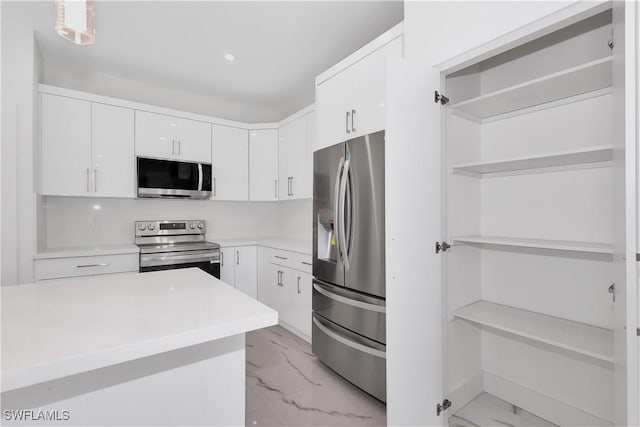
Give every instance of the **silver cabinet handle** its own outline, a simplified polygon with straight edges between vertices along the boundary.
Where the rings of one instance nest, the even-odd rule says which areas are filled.
[[[95,168],[94,171],[93,180],[94,178],[94,192],[96,193],[98,192],[97,187],[97,168]]]
[[[224,266],[224,252],[219,253],[221,254],[221,266]]]
[[[288,258],[280,256],[275,255],[274,257],[280,259],[287,260]]]
[[[278,286],[282,286],[282,271],[278,270],[277,275],[277,284]]]
[[[301,289],[300,284],[301,280],[301,276],[298,276],[297,279],[297,293],[300,294],[301,294]]]
[[[346,132],[349,133],[351,132],[349,126],[349,121],[350,113],[348,110],[346,113]]]
[[[274,180],[274,198],[277,199],[278,197],[278,179]]]
[[[213,197],[216,197],[217,192],[216,177],[213,177]]]
[[[239,265],[239,260],[240,256],[239,255],[239,251],[236,250],[236,265]]]
[[[291,181],[291,194],[289,195],[294,196],[294,186],[293,188],[294,181],[294,177],[292,177],[294,176],[290,177]]]
[[[90,191],[90,170],[88,167],[86,170],[86,192],[89,193]]]
[[[354,121],[355,122],[356,109],[352,109],[351,114],[351,128],[352,132],[356,132]]]
[[[175,155],[175,140],[172,140],[172,155]]]
[[[181,155],[181,142],[182,141],[178,140],[178,155]]]
[[[313,263],[306,262],[302,261],[304,262],[300,262],[304,265],[311,266],[312,264]]]
[[[80,268],[97,267],[105,267],[110,265],[107,263],[101,263],[99,264],[91,264],[81,265],[77,265],[76,268]]]

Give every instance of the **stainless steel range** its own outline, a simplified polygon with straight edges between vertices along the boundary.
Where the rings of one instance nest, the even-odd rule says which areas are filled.
[[[202,220],[183,220],[179,221],[155,220],[153,221],[135,221],[135,243],[140,249],[139,271],[143,272],[184,268],[197,267],[220,279],[220,245],[206,241],[206,222]]]

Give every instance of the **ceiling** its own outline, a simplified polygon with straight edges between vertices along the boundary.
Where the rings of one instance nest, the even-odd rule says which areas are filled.
[[[54,1],[38,3],[30,9],[36,36],[46,62],[50,61],[179,90],[241,103],[245,107],[228,118],[243,121],[276,121],[314,102],[314,82],[317,75],[404,19],[402,1],[266,1],[188,2],[182,1],[96,2],[96,41],[93,45],[77,46],[59,37],[53,29]],[[235,62],[230,63],[223,58],[227,52],[236,56]]]

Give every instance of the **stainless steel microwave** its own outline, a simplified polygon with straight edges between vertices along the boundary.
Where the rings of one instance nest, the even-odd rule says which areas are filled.
[[[150,158],[137,157],[137,194],[139,198],[180,198],[207,199],[211,197],[212,191],[212,164],[193,162],[188,162]]]

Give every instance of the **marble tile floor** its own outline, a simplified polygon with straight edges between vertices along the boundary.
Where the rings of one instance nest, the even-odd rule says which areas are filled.
[[[280,326],[275,326],[246,334],[246,426],[290,426],[295,427],[318,426],[386,426],[386,409],[384,404],[360,390],[320,363],[312,353],[310,344]]]
[[[534,415],[510,403],[500,399],[490,394],[483,392],[468,404],[453,415],[449,417],[449,427],[552,427],[556,425]]]

